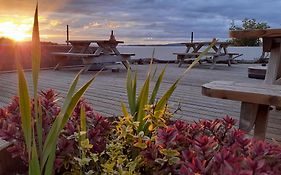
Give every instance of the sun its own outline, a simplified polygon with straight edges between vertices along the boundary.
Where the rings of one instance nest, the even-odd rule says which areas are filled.
[[[15,23],[14,21],[10,21],[2,22],[0,20],[0,37],[5,37],[10,38],[16,41],[24,41],[30,38],[31,36],[31,26],[29,24]]]

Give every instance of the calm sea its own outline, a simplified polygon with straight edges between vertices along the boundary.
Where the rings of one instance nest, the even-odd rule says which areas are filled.
[[[163,60],[175,60],[177,56],[172,53],[178,52],[180,53],[185,51],[185,46],[117,46],[120,51],[120,52],[127,53],[134,53],[136,54],[135,59],[142,58],[151,58],[154,47],[155,49],[155,58]],[[262,47],[229,47],[227,52],[233,52],[242,54],[244,55],[238,58],[236,59],[238,60],[253,60],[257,59],[261,56],[262,52]]]

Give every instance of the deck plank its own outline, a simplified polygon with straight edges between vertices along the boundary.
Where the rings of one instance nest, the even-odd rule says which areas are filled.
[[[175,116],[175,118],[191,121],[202,119],[212,119],[221,118],[227,115],[239,120],[240,103],[235,101],[211,98],[201,95],[201,85],[208,82],[218,80],[238,81],[250,83],[262,83],[262,80],[250,79],[247,76],[247,68],[253,65],[246,65],[240,64],[229,67],[218,64],[215,70],[210,70],[208,65],[203,64],[191,70],[182,80],[171,98],[169,103],[172,111],[176,109],[180,102],[181,110]],[[113,115],[120,115],[121,113],[120,107],[121,101],[126,102],[127,100],[125,85],[126,77],[126,70],[120,67],[120,71],[112,73],[110,69],[104,71],[98,76],[93,84],[85,94],[86,100],[92,104],[95,111],[109,117]],[[56,90],[62,98],[66,95],[68,88],[79,69],[66,69],[60,71],[46,70],[42,70],[40,74],[39,90],[52,88]],[[5,106],[11,102],[11,97],[17,95],[17,73],[0,73],[0,107]],[[267,139],[273,138],[276,140],[281,141],[279,130],[281,123],[280,111],[271,110],[270,114],[267,133]],[[184,67],[178,68],[176,64],[169,64],[161,87],[159,91],[161,95],[166,91],[185,69]],[[133,70],[137,70],[138,74],[138,90],[144,81],[149,65],[133,65]],[[90,71],[81,75],[78,85],[80,87],[97,72]],[[26,76],[29,83],[29,88],[31,95],[32,93],[31,72],[26,72]],[[159,70],[165,66],[164,64],[157,64],[158,70]],[[155,78],[151,83],[155,83]]]

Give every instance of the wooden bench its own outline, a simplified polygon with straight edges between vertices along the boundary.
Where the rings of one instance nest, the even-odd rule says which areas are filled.
[[[120,55],[117,55],[113,53],[108,55],[101,53],[99,55],[95,54],[81,53],[72,53],[58,52],[53,52],[52,55],[61,59],[59,61],[55,68],[53,69],[58,70],[61,65],[61,63],[65,61],[66,60],[62,60],[62,58],[73,59],[82,59],[82,60],[84,67],[84,72],[88,71],[93,64],[112,64],[118,62],[122,62],[122,63],[128,70],[129,66],[127,62],[130,62],[130,57],[136,55],[133,53],[120,53]]]
[[[222,53],[209,52],[203,56],[210,57],[212,61],[212,64],[211,69],[213,69],[217,61],[227,61],[228,66],[231,66],[231,60],[232,60],[238,57],[243,55],[244,54],[234,53],[226,53],[228,54]],[[185,61],[193,61],[203,52],[193,52],[191,53],[172,53],[176,55],[177,55],[177,59],[179,63],[179,68],[184,62]],[[201,64],[202,59],[198,62]]]
[[[258,139],[264,139],[266,131],[267,126],[268,114],[270,105],[277,106],[281,106],[281,86],[278,85],[260,84],[240,83],[231,81],[215,81],[202,85],[202,94],[211,97],[240,101],[241,101],[240,120],[239,124],[239,128],[247,132],[251,131],[254,126],[254,137]]]
[[[51,54],[55,56],[68,57],[80,58],[91,57],[97,57],[98,55],[93,54],[79,53],[74,53],[60,52],[52,52]]]

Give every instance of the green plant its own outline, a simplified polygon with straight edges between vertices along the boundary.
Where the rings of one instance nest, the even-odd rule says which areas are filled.
[[[262,29],[266,29],[271,27],[265,22],[258,22],[254,19],[252,19],[244,18],[246,19],[242,20],[242,26],[239,26],[235,25],[234,21],[231,22],[229,30],[245,30]],[[261,42],[259,38],[255,38],[253,39],[232,39],[230,42],[237,46],[259,46]]]
[[[39,74],[40,68],[41,51],[40,44],[39,28],[38,19],[38,4],[37,4],[34,17],[34,21],[32,37],[32,71],[33,83],[35,123],[32,122],[32,114],[30,106],[30,98],[26,79],[22,68],[19,63],[17,63],[19,91],[19,100],[21,119],[21,125],[24,135],[24,137],[28,154],[29,170],[29,174],[40,174],[51,175],[53,171],[57,141],[61,131],[72,113],[79,100],[84,93],[91,84],[95,78],[95,76],[82,86],[79,90],[75,91],[77,83],[79,79],[80,72],[75,78],[72,83],[69,89],[61,110],[50,129],[44,143],[42,139],[42,109],[37,95]],[[15,56],[18,58],[18,55]]]
[[[152,63],[153,59],[151,61],[147,76],[142,87],[137,97],[137,91],[136,93],[137,83],[137,75],[135,72],[134,76],[132,72],[129,68],[127,75],[127,83],[126,81],[128,101],[131,116],[133,117],[133,121],[139,121],[138,132],[143,131],[147,136],[155,127],[164,126],[165,124],[165,118],[168,117],[164,111],[166,110],[167,103],[172,94],[176,88],[181,79],[185,76],[193,66],[197,64],[202,57],[216,44],[216,40],[214,39],[211,45],[203,51],[193,62],[183,73],[157,101],[156,100],[157,95],[165,73],[166,67],[162,70],[158,77],[151,94],[149,97],[149,92],[151,80],[154,76],[156,72],[152,75]],[[122,102],[124,116],[127,112],[127,111]],[[154,51],[153,49],[152,59],[154,56]]]

